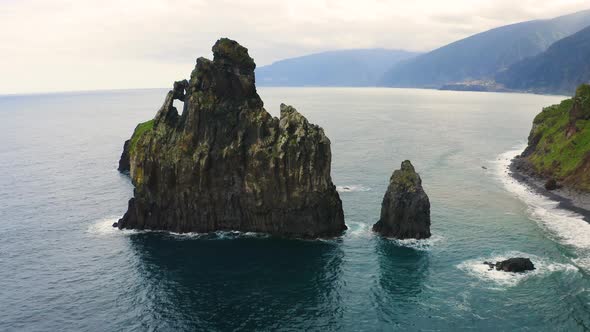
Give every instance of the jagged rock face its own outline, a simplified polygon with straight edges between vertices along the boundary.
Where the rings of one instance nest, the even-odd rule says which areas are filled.
[[[272,117],[263,107],[263,103],[256,91],[254,74],[255,64],[244,47],[229,39],[220,39],[213,47],[214,60],[199,58],[189,81],[176,82],[153,121],[139,125],[129,143],[130,173],[135,189],[127,212],[117,225],[122,228],[168,230],[178,232],[208,232],[220,230],[231,230],[261,232],[284,236],[311,237],[340,235],[345,229],[341,200],[331,180],[331,157],[330,142],[321,128],[310,123],[292,107],[281,104],[280,119]],[[175,99],[184,100],[184,109],[180,116],[173,104]]]
[[[124,144],[123,151],[120,158],[119,163],[118,170],[123,173],[128,173],[130,169],[130,160],[129,151],[131,140],[127,140]]]
[[[389,186],[383,199],[380,220],[373,226],[373,230],[385,236],[403,239],[411,238],[420,239],[428,238],[431,236],[430,229],[430,204],[429,199],[422,187],[421,178],[416,172],[410,161],[405,160],[402,164],[400,170],[396,170],[391,177]]]

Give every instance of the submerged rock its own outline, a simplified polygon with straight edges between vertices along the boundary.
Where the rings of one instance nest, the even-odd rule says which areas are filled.
[[[550,179],[546,181],[545,186],[544,184],[545,189],[550,191],[558,189],[558,184],[556,180],[554,179]]]
[[[129,201],[128,210],[118,224],[119,228],[167,230],[177,232],[209,232],[223,230],[263,232],[282,236],[311,237],[340,235],[345,229],[341,200],[331,179],[331,157],[330,140],[326,137],[322,128],[312,124],[291,106],[280,105],[280,118],[272,117],[263,107],[263,103],[256,91],[254,74],[255,64],[245,48],[234,41],[223,38],[213,46],[214,60],[199,58],[189,81],[175,82],[174,89],[169,92],[162,107],[153,120],[138,125],[128,145],[129,171],[135,188],[134,197]],[[184,109],[180,115],[174,105],[174,100],[184,100]]]
[[[422,239],[430,237],[430,204],[429,199],[422,187],[421,178],[415,171],[410,161],[406,160],[401,165],[401,169],[395,171],[391,177],[389,186],[383,199],[380,219],[373,227],[373,231],[377,232],[385,236],[403,239],[409,238]]]
[[[529,258],[523,258],[520,257],[516,258],[510,258],[503,261],[497,262],[493,265],[487,262],[483,262],[491,267],[495,266],[496,270],[500,271],[509,272],[523,272],[535,269],[534,265]]]

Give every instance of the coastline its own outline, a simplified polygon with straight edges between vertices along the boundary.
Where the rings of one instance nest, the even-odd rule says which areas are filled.
[[[586,222],[590,223],[590,193],[586,193],[566,187],[550,191],[545,188],[545,183],[548,179],[537,174],[527,166],[525,161],[519,156],[515,156],[510,162],[508,169],[510,176],[516,180],[524,184],[533,191],[550,199],[558,203],[557,207],[574,212],[581,215]]]

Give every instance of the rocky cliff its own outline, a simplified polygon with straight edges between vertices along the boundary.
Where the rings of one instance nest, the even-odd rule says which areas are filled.
[[[283,236],[306,237],[337,236],[345,230],[341,200],[331,180],[331,158],[330,141],[325,135],[323,129],[310,123],[291,106],[281,105],[280,118],[272,117],[263,107],[263,103],[256,91],[254,74],[255,64],[245,48],[234,41],[223,38],[213,46],[213,60],[199,58],[189,81],[176,82],[154,119],[137,126],[122,155],[129,158],[129,172],[135,186],[134,197],[129,201],[128,210],[118,224],[120,228],[166,230],[178,232],[208,232],[220,230],[263,232]],[[175,100],[184,101],[184,106],[180,115],[174,104]],[[121,161],[123,170],[128,163]]]
[[[559,104],[545,108],[533,121],[533,126],[528,139],[528,146],[522,154],[513,161],[512,169],[520,173],[535,176],[548,180],[546,189],[554,189],[560,185],[586,192],[590,192],[590,85],[581,85],[573,98],[565,100]]]
[[[390,179],[389,185],[382,202],[381,216],[379,221],[373,227],[373,231],[377,232],[385,236],[403,239],[411,238],[420,239],[428,238],[431,236],[430,229],[430,204],[429,199],[422,187],[421,178],[415,170],[410,161],[406,160],[401,165],[401,169],[394,171]]]

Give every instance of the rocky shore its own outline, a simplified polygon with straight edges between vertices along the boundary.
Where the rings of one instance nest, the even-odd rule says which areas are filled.
[[[584,216],[586,220],[590,222],[590,85],[581,84],[572,98],[564,100],[559,104],[546,107],[535,118],[528,139],[528,145],[521,155],[514,158],[509,168],[511,173],[514,178],[525,183],[539,193],[559,202],[560,207],[576,212]]]
[[[536,193],[545,196],[554,201],[558,202],[558,207],[564,209],[577,213],[583,216],[585,221],[590,222],[590,193],[584,192],[562,185],[554,190],[550,190],[546,189],[546,184],[551,178],[544,177],[536,173],[526,162],[521,156],[516,156],[511,162],[508,170],[510,175],[516,180],[526,185]]]

